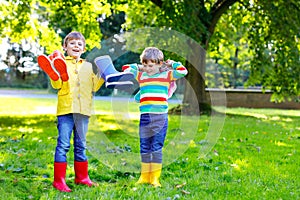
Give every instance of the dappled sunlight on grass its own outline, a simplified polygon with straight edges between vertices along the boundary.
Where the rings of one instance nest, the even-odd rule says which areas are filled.
[[[8,155],[9,154],[2,154],[0,157],[0,170],[2,166],[3,168],[3,162],[6,161],[7,161]],[[0,144],[2,143],[1,141]],[[1,139],[1,138],[0,137],[0,139]],[[3,139],[3,138],[2,137],[2,139]]]
[[[91,116],[87,138],[87,153],[89,160],[89,174],[91,179],[99,183],[100,187],[87,187],[75,185],[74,180],[74,155],[72,146],[68,154],[67,183],[74,192],[67,194],[59,192],[52,188],[53,174],[53,162],[57,136],[56,119],[55,114],[39,115],[26,114],[18,115],[0,115],[0,187],[1,195],[8,199],[92,199],[96,198],[111,199],[138,199],[142,196],[147,196],[150,200],[155,194],[157,199],[165,199],[177,196],[183,199],[197,199],[201,198],[214,199],[278,199],[282,198],[291,199],[300,199],[300,179],[298,175],[300,163],[299,151],[300,139],[300,119],[296,111],[285,111],[262,109],[226,109],[230,114],[226,115],[224,126],[220,129],[212,129],[212,116],[191,116],[169,115],[169,126],[164,149],[163,168],[161,180],[163,188],[154,188],[149,185],[136,186],[140,171],[140,162],[138,128],[139,124],[139,114],[135,103],[129,104],[121,108],[121,104],[111,111],[111,102],[96,101],[94,110],[99,114]],[[53,99],[47,103],[39,100],[27,101],[17,102],[16,110],[12,107],[12,114],[31,109],[35,110],[34,106],[55,106]],[[218,123],[222,123],[222,118],[217,115],[215,119]],[[203,157],[203,151],[207,151]]]
[[[122,125],[118,123],[113,115],[99,115],[95,116],[92,116],[90,120],[89,130],[87,135],[87,139],[88,149],[90,153],[102,163],[106,166],[113,170],[127,171],[131,171],[138,172],[140,165],[138,149],[138,134],[137,129],[132,133],[128,133],[128,127],[126,130],[121,128],[127,126],[131,128],[133,127],[129,125],[133,122],[125,120]],[[132,137],[134,133],[136,135]],[[136,124],[136,129],[138,127]]]
[[[265,119],[269,118],[265,115],[264,114],[250,113],[246,113],[248,112],[244,113],[243,115],[248,116],[252,116],[258,118]]]
[[[98,126],[99,131],[107,131],[122,130],[125,134],[134,135],[138,134],[138,125],[139,121],[138,120],[122,119],[124,120],[118,119],[116,119],[115,116],[111,115],[98,115],[96,116],[92,116],[90,121],[92,121],[93,127],[94,125],[96,130]]]
[[[139,124],[139,120],[128,120],[124,119],[121,123],[111,115],[100,115],[92,118],[90,125],[89,131],[87,138],[89,148],[93,155],[99,158],[108,166],[122,168],[130,170],[131,164],[135,171],[138,165],[139,166],[140,159],[139,150],[139,137],[138,139]],[[191,117],[183,118],[180,116],[170,116],[169,121],[169,127],[164,149],[163,150],[166,155],[164,163],[167,165],[172,162],[181,155],[184,154],[189,147],[191,142],[197,133],[199,122],[199,117]],[[113,156],[119,162],[113,162],[109,159]],[[117,163],[123,163],[125,166],[118,166]],[[203,132],[202,139],[206,135]]]
[[[294,120],[291,118],[287,117],[273,116],[274,117],[270,117],[269,120],[272,121],[280,121],[287,122],[291,122]]]
[[[242,159],[239,159],[235,160],[233,164],[230,165],[235,169],[240,171],[244,171],[247,170],[248,166],[249,168],[249,162],[246,160]]]
[[[22,127],[18,128],[18,131],[22,133],[34,133],[32,132],[38,133],[42,133],[43,131],[43,129],[41,128],[34,128],[26,126],[24,127]]]
[[[103,123],[103,124],[102,128],[103,126],[102,131],[113,130],[117,130],[118,128],[119,127],[115,124],[113,123]]]
[[[29,113],[34,114],[56,114],[56,106],[40,106],[36,107],[33,111],[32,109],[32,112]],[[28,114],[28,111],[27,112]]]
[[[300,115],[300,111],[298,110],[293,110],[275,109],[265,109],[261,108],[257,109],[253,108],[226,108],[226,114],[231,114],[240,115],[251,116],[259,118],[263,118],[271,116],[288,116],[299,117]],[[221,111],[222,113],[223,108],[219,107],[214,107],[217,111]]]
[[[43,98],[39,99],[27,98],[14,98],[10,97],[12,98],[1,98],[0,111],[0,115],[24,115],[45,114],[55,114],[56,112],[56,99],[48,98],[50,99]]]
[[[112,98],[111,97],[111,101],[105,101],[95,100],[94,103],[94,109],[96,114],[104,114],[117,115],[121,113],[122,114],[139,114],[139,104],[134,102],[124,102],[124,99]]]
[[[275,145],[281,147],[279,146],[287,147],[291,147],[293,146],[280,141],[275,141]]]
[[[51,114],[56,115],[57,98],[25,98],[7,97],[5,98],[1,98],[0,111],[0,116],[11,115],[25,115],[46,114]],[[134,118],[138,117],[139,113],[138,108],[138,104],[134,103],[131,103],[124,107],[124,102],[120,101],[100,101],[94,100],[94,113],[97,114],[111,115],[117,112],[120,107],[120,111],[124,112],[126,109],[126,113],[130,113],[130,118]]]
[[[27,126],[23,127],[18,127],[14,126],[12,127],[8,126],[10,127],[6,127],[2,129],[2,131],[7,133],[5,134],[9,136],[11,134],[16,135],[14,134],[19,134],[23,135],[35,133],[42,133],[43,131],[43,129],[41,128],[32,128]]]

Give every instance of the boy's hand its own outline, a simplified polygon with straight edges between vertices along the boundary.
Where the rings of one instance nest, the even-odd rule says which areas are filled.
[[[169,59],[164,62],[166,66],[170,69],[173,69],[172,64],[176,61],[170,60]]]
[[[138,70],[143,72],[144,70],[144,69],[143,65],[139,65],[138,63],[137,67],[138,65]]]
[[[130,65],[123,65],[122,67],[122,71],[124,71],[130,68]],[[141,65],[137,64],[137,68],[139,68],[136,70],[143,71],[143,65]]]
[[[172,60],[168,60],[164,62],[163,63],[163,64],[160,69],[160,72],[171,70],[173,69],[172,64],[175,62]]]
[[[54,60],[52,59],[59,57],[63,59],[64,61],[65,59],[65,58],[63,54],[58,50],[56,50],[51,54],[50,53],[49,58],[52,62]]]

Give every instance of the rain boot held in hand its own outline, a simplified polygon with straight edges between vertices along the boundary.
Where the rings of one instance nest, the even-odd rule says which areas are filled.
[[[129,72],[118,72],[115,68],[110,57],[111,56],[105,55],[105,56],[101,56],[96,58],[94,61],[99,70],[101,76],[105,81],[106,82],[105,84],[107,88],[114,88],[118,89],[119,88],[123,88],[133,86],[133,82],[131,80],[135,79],[133,73]]]
[[[37,58],[38,65],[40,66],[40,67],[49,77],[51,79],[54,81],[57,81],[59,79],[59,75],[57,71],[56,71],[52,65],[51,60],[50,58],[45,55],[39,55]]]
[[[69,77],[67,71],[67,66],[65,60],[65,59],[62,53],[56,50],[57,51],[54,51],[52,55],[53,55],[53,64],[55,68],[59,73],[61,78],[64,82],[69,80]]]

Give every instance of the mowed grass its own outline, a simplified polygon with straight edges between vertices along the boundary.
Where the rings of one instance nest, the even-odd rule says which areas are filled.
[[[288,199],[300,199],[300,148],[300,112],[295,110],[251,109],[238,108],[234,109],[226,109],[226,116],[221,114],[210,116],[170,116],[168,134],[166,140],[164,152],[164,166],[161,178],[162,188],[154,188],[149,185],[134,185],[139,176],[139,145],[138,130],[139,116],[137,104],[133,102],[105,101],[95,101],[95,113],[90,120],[90,128],[87,136],[90,178],[99,183],[99,187],[89,187],[74,185],[73,157],[73,148],[68,154],[67,183],[73,191],[72,193],[62,193],[52,188],[53,172],[53,160],[57,137],[56,122],[56,99],[12,98],[1,98],[0,113],[0,199]]]

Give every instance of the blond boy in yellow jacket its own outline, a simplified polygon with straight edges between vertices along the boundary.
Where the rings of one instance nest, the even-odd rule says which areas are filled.
[[[65,192],[71,192],[71,190],[66,183],[65,179],[67,164],[67,154],[70,148],[70,141],[73,132],[74,158],[75,183],[90,186],[95,185],[90,179],[88,173],[88,162],[85,151],[86,149],[86,134],[88,130],[89,117],[92,115],[93,94],[101,87],[105,80],[99,75],[94,74],[92,64],[80,58],[85,49],[85,38],[80,32],[71,32],[65,37],[63,47],[67,55],[65,59],[60,52],[56,51],[48,57],[44,55],[38,56],[38,62],[40,66],[50,77],[52,87],[58,90],[57,119],[58,137],[54,160],[54,177],[53,186],[60,191]],[[52,67],[52,62],[55,68]]]

